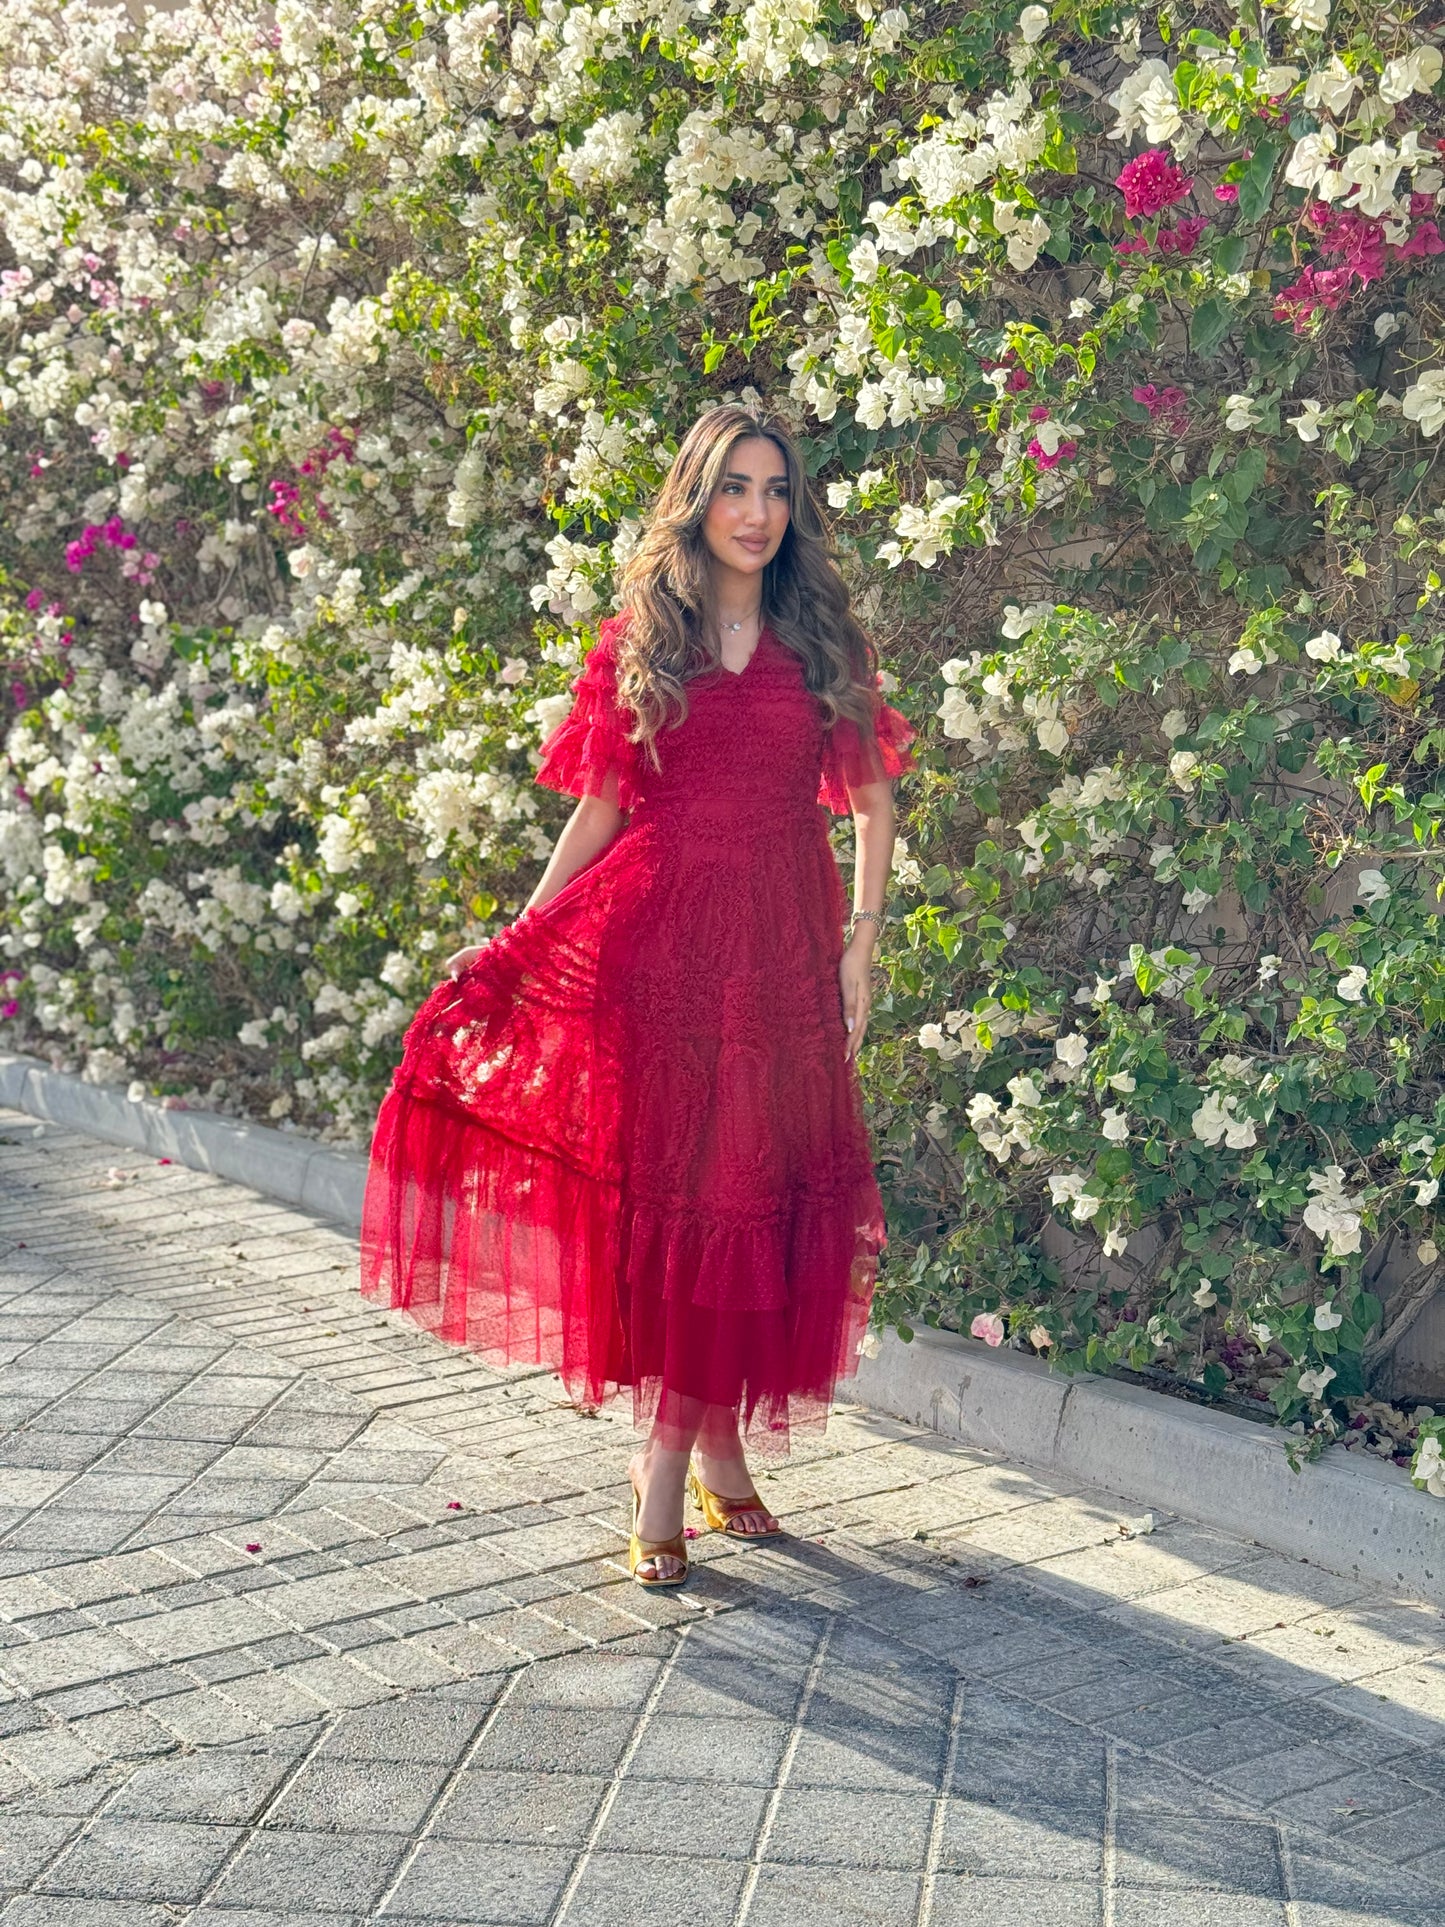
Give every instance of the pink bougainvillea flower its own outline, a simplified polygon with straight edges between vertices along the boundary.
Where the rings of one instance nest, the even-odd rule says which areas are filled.
[[[970,1326],[970,1334],[992,1347],[997,1347],[1002,1341],[1005,1335],[1004,1321],[998,1313],[978,1313],[973,1319]]]
[[[1029,371],[1023,368],[1015,368],[1010,371],[1005,386],[1006,392],[1015,393],[1021,392],[1030,386],[1031,378]]]
[[[1192,254],[1200,236],[1209,223],[1203,218],[1190,217],[1182,220],[1172,229],[1161,230],[1157,238],[1161,252],[1187,256]]]
[[[11,1019],[19,1014],[20,1006],[18,1000],[11,999],[0,1006],[0,1018]]]
[[[1150,250],[1150,244],[1148,238],[1142,235],[1133,235],[1114,243],[1114,251],[1120,255],[1129,255],[1139,253],[1147,254]]]
[[[1394,249],[1394,258],[1400,260],[1437,255],[1445,251],[1445,243],[1434,220],[1427,220],[1419,223],[1407,240]]]
[[[1239,194],[1238,183],[1218,183],[1213,190],[1215,199],[1225,204],[1234,204],[1238,202]]]
[[[1127,162],[1116,178],[1115,184],[1123,194],[1125,215],[1131,219],[1151,217],[1174,205],[1186,197],[1193,188],[1194,179],[1184,175],[1166,151],[1155,148]]]
[[[1185,390],[1172,385],[1160,390],[1151,384],[1132,389],[1132,398],[1146,408],[1151,420],[1163,417],[1174,432],[1181,434],[1188,429],[1190,419],[1187,411]]]
[[[245,1549],[249,1554],[256,1554],[261,1552],[263,1548],[260,1542],[251,1542],[246,1544]]]
[[[1060,443],[1056,451],[1051,454],[1045,450],[1042,444],[1037,438],[1032,438],[1025,451],[1042,469],[1051,470],[1063,462],[1072,460],[1077,454],[1079,444],[1075,441],[1065,441]]]
[[[1035,405],[1029,412],[1028,419],[1033,422],[1041,422],[1049,419],[1049,409],[1044,405]]]
[[[456,1501],[448,1501],[446,1509],[459,1511],[463,1509],[462,1502]]]

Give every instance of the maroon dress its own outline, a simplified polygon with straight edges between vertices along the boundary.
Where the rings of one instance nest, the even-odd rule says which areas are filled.
[[[828,730],[794,653],[768,629],[741,673],[720,667],[690,681],[687,720],[657,737],[660,772],[626,738],[616,692],[615,634],[621,617],[608,619],[577,680],[572,710],[544,741],[536,782],[576,796],[599,793],[612,770],[627,819],[618,836],[544,905],[527,909],[490,941],[459,979],[437,986],[414,1019],[376,1126],[363,1225],[362,1291],[493,1361],[544,1363],[558,1370],[576,1402],[593,1405],[630,1386],[636,1415],[687,1437],[705,1407],[738,1408],[751,1443],[785,1445],[790,1426],[824,1419],[837,1377],[852,1372],[886,1233],[855,1065],[846,1059],[839,974],[848,904],[827,834],[828,811],[848,812],[848,789],[913,768],[908,720],[877,698],[873,734],[844,719]]]

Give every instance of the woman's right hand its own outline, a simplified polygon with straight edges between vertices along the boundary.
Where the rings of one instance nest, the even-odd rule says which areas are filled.
[[[446,975],[455,981],[475,961],[485,947],[484,944],[462,948],[447,959],[444,968]]]

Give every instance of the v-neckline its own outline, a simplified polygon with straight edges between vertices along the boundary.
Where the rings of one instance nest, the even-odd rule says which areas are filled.
[[[747,661],[740,670],[732,670],[719,659],[718,668],[735,681],[740,681],[749,671],[770,631],[765,624],[760,631],[758,639]]]

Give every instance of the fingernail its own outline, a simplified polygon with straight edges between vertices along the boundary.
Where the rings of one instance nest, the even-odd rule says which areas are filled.
[[[854,1027],[854,1021],[851,1017],[846,1020],[846,1027],[850,1034]]]

